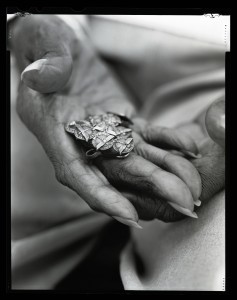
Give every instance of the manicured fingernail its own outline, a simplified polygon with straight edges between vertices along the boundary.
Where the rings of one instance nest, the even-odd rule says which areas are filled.
[[[192,152],[184,150],[182,152],[187,156],[194,158],[200,158],[203,156],[200,154],[196,154]]]
[[[121,223],[122,223],[128,226],[140,229],[142,229],[142,227],[136,222],[132,220],[123,218],[121,217],[117,217],[113,216],[113,218],[120,222]]]
[[[183,214],[193,218],[198,218],[197,214],[186,208],[184,208],[178,205],[171,202],[168,202],[170,205],[171,206],[178,211]]]
[[[199,207],[200,205],[201,207],[201,202],[198,198],[198,200],[194,201],[194,204]]]
[[[34,62],[25,68],[21,75],[21,81],[23,77],[23,74],[29,71],[36,70],[40,70],[47,60],[48,59],[42,59],[38,60]]]

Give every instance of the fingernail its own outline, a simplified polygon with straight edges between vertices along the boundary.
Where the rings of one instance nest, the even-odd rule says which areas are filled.
[[[183,214],[193,218],[198,218],[197,214],[186,208],[184,208],[178,205],[171,202],[168,202],[170,206],[171,206],[178,211]]]
[[[184,150],[182,152],[186,155],[193,158],[200,158],[203,156],[200,154],[196,154],[192,152]]]
[[[40,70],[47,60],[48,59],[42,59],[38,60],[34,62],[25,68],[21,75],[21,81],[23,77],[23,74],[29,71],[34,70]]]
[[[143,229],[138,223],[132,220],[123,218],[122,217],[118,217],[112,216],[112,217],[121,223],[122,223],[128,226],[140,229]]]
[[[198,198],[198,200],[194,201],[194,204],[199,207],[200,205],[201,207],[201,202]]]

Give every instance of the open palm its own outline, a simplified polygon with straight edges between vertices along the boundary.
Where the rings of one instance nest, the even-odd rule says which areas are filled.
[[[21,20],[18,24],[12,43],[12,48],[16,55],[20,70],[24,70],[20,84],[17,105],[18,112],[22,120],[30,130],[34,133],[45,150],[55,169],[56,177],[60,182],[77,192],[89,205],[93,209],[107,214],[114,217],[128,225],[135,226],[139,218],[148,219],[158,218],[164,221],[173,221],[181,219],[184,213],[193,217],[194,203],[201,194],[201,179],[195,167],[183,157],[172,154],[169,150],[175,150],[197,152],[197,147],[190,137],[177,130],[155,127],[143,120],[135,119],[135,110],[105,64],[99,59],[88,40],[78,41],[69,27],[56,17],[50,16],[42,18],[39,16]],[[135,146],[134,151],[126,159],[106,159],[99,157],[92,163],[87,161],[84,150],[64,129],[65,124],[74,120],[83,120],[89,115],[103,113],[107,111],[124,114],[134,120],[133,135]],[[42,64],[41,68],[32,67],[39,65],[38,60]],[[30,64],[32,65],[25,69]]]

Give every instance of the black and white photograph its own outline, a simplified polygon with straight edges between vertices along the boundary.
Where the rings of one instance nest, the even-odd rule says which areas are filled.
[[[159,292],[226,291],[226,275],[225,136],[227,89],[226,74],[227,57],[230,53],[230,14],[224,14],[220,11],[207,9],[202,13],[195,9],[189,13],[180,11],[165,13],[156,9],[148,14],[139,9],[129,15],[125,10],[109,14],[101,8],[99,14],[87,12],[67,13],[39,10],[15,11],[9,7],[6,14],[6,48],[9,54],[11,174],[10,189],[10,279],[9,286],[11,291],[45,291],[84,293],[113,293],[124,294],[135,291]]]

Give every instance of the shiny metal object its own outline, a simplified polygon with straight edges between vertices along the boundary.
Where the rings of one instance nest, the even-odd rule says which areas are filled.
[[[98,115],[90,115],[87,119],[79,121],[73,121],[65,125],[65,129],[68,133],[72,134],[80,143],[82,145],[87,149],[86,154],[87,158],[93,159],[101,155],[107,157],[123,158],[127,157],[134,147],[134,143],[132,135],[132,130],[128,127],[133,123],[130,119],[125,116],[109,112],[104,114]]]

